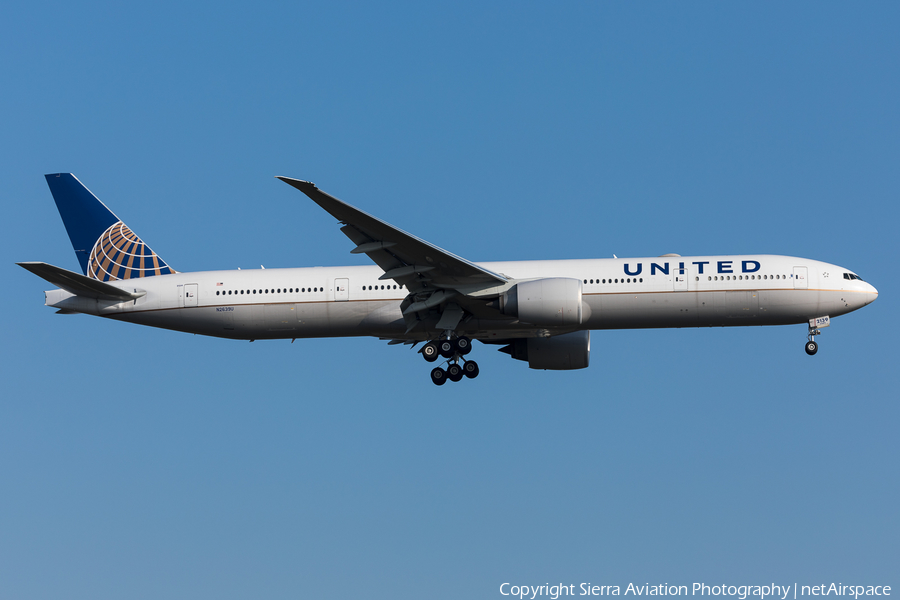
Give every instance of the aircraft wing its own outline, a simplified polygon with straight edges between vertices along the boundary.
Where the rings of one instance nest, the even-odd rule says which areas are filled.
[[[392,279],[414,292],[426,283],[438,288],[453,288],[458,286],[499,285],[506,283],[507,278],[502,275],[489,271],[417,237],[405,232],[318,189],[313,183],[281,176],[276,177],[301,191],[343,224],[341,231],[357,245],[350,253],[364,253],[386,272],[379,279]]]
[[[23,262],[17,264],[52,284],[75,295],[90,298],[117,301],[133,300],[146,294],[143,290],[132,293],[109,284],[65,269],[41,262]]]

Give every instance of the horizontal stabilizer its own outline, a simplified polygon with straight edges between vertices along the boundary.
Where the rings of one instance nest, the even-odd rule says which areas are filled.
[[[145,295],[146,291],[136,291],[132,293],[114,286],[86,276],[42,262],[23,262],[17,264],[52,284],[75,295],[90,298],[117,301],[133,300]]]

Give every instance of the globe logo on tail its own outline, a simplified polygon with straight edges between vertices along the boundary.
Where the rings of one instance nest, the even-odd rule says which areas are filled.
[[[135,234],[122,221],[118,221],[105,230],[95,244],[89,258],[87,272],[89,277],[103,281],[112,281],[175,273],[172,269]]]

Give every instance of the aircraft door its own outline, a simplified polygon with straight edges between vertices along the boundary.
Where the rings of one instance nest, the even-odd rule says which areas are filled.
[[[184,288],[184,307],[198,307],[198,284],[185,284],[183,290]]]
[[[808,271],[807,267],[799,267],[795,266],[793,269],[794,289],[808,289],[807,271]]]
[[[345,301],[349,300],[349,280],[346,278],[337,278],[334,282],[334,295],[336,301]]]

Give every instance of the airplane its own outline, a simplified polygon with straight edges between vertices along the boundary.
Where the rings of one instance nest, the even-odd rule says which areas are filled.
[[[807,324],[806,354],[817,354],[816,337],[836,317],[866,306],[877,298],[878,291],[850,269],[815,260],[773,255],[682,256],[670,253],[658,257],[473,263],[401,230],[320,190],[311,182],[279,176],[338,220],[342,231],[354,245],[349,253],[366,255],[375,266],[359,266],[177,272],[165,262],[71,173],[45,175],[81,267],[82,274],[41,262],[16,263],[59,288],[45,292],[45,304],[64,314],[81,313],[171,330],[238,340],[370,336],[414,347],[430,363],[443,359],[430,373],[436,386],[478,376],[480,367],[468,357],[474,340],[493,346],[535,369],[566,370],[589,367],[591,330],[702,327]]]

